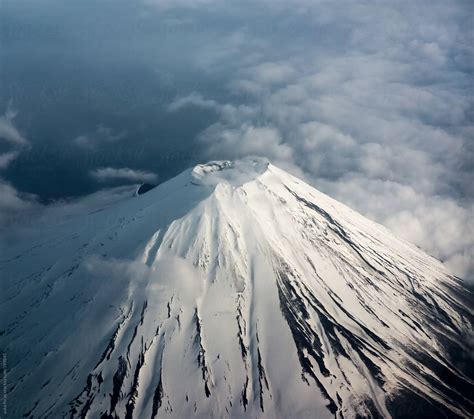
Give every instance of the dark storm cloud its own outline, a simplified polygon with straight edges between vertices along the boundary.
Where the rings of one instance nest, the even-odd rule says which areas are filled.
[[[5,68],[2,101],[13,100],[20,111],[17,125],[35,148],[39,144],[69,146],[73,158],[101,154],[102,160],[90,158],[67,176],[77,194],[93,191],[97,184],[89,174],[104,169],[130,168],[166,179],[193,163],[210,158],[232,158],[247,155],[265,155],[279,165],[303,177],[322,190],[383,224],[445,261],[457,274],[473,278],[472,190],[473,150],[473,4],[468,1],[339,1],[313,0],[238,2],[218,0],[143,0],[135,3],[92,0],[79,4],[47,0],[36,2],[6,2],[3,28]],[[26,185],[21,156],[13,158],[6,173],[15,185]],[[127,160],[109,157],[117,147],[144,151]],[[55,176],[63,166],[59,157]],[[42,74],[24,70],[33,66]]]

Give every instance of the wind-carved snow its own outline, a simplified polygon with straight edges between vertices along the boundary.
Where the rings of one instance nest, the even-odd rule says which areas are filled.
[[[7,395],[11,417],[82,417],[101,418],[220,417],[241,418],[406,417],[412,415],[466,417],[472,414],[473,379],[459,361],[469,363],[467,338],[472,329],[472,311],[462,299],[469,294],[460,280],[449,274],[441,263],[379,226],[262,159],[202,164],[147,192],[94,211],[60,219],[22,234],[12,232],[4,237],[1,266],[2,282],[0,337],[8,356],[9,369]],[[448,353],[458,354],[455,361]]]

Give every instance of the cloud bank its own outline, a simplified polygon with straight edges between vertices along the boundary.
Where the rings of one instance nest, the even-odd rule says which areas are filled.
[[[373,1],[284,0],[206,0],[196,1],[142,0],[138,2],[116,1],[113,8],[97,0],[77,4],[73,14],[67,1],[43,0],[24,11],[21,2],[9,2],[3,9],[6,40],[0,54],[7,69],[15,63],[19,69],[38,65],[51,80],[42,77],[35,92],[17,91],[14,103],[26,95],[26,106],[33,100],[36,109],[50,109],[51,126],[59,126],[58,109],[67,114],[68,126],[81,117],[85,125],[52,130],[57,144],[70,144],[73,151],[90,157],[87,167],[80,167],[86,181],[98,186],[114,181],[152,181],[155,172],[167,163],[169,171],[159,175],[163,180],[193,164],[211,159],[230,159],[251,155],[262,155],[372,219],[382,223],[443,261],[459,276],[474,279],[473,251],[474,105],[474,43],[473,36],[474,2],[461,0]],[[24,126],[7,113],[0,121],[0,133],[9,139],[7,149],[1,151],[0,164],[10,175],[23,154]],[[23,83],[24,71],[5,71],[5,78],[21,86],[35,87],[35,80]],[[32,129],[27,137],[33,148],[43,141]],[[120,144],[126,152],[124,159],[109,160]],[[70,71],[81,74],[79,86],[74,86]],[[55,60],[33,61],[51,53]],[[11,182],[10,197],[19,196]],[[28,15],[23,32],[20,16]],[[139,149],[143,151],[131,159],[130,154]],[[173,151],[179,158],[165,159]],[[97,149],[102,160],[95,161]]]
[[[395,233],[415,243],[442,260],[458,275],[474,280],[473,183],[473,61],[472,32],[467,29],[467,16],[473,16],[473,9],[464,2],[355,2],[298,1],[278,4],[265,10],[280,19],[277,23],[293,30],[293,44],[284,40],[276,47],[280,37],[276,33],[255,35],[252,42],[229,58],[238,64],[227,87],[235,96],[234,100],[221,103],[197,90],[170,103],[169,110],[183,113],[192,112],[194,107],[211,109],[218,114],[218,120],[200,133],[199,138],[207,158],[233,158],[251,154],[265,156],[308,180],[315,186],[392,229]],[[221,49],[233,50],[235,37],[216,41]],[[330,41],[324,34],[324,29],[335,39]]]
[[[128,168],[119,168],[105,167],[103,168],[98,168],[91,172],[91,176],[101,182],[117,181],[118,180],[122,181],[141,182],[155,182],[158,180],[158,176],[153,173],[139,170],[135,170]]]
[[[126,136],[125,132],[114,133],[111,128],[103,125],[98,125],[94,131],[80,135],[74,138],[73,143],[80,148],[88,150],[95,150],[100,147],[106,145],[115,143],[121,140]]]
[[[22,214],[31,210],[36,207],[36,197],[31,194],[21,193],[9,182],[2,177],[0,172],[0,229],[14,222]],[[29,147],[30,143],[20,132],[14,124],[14,120],[18,113],[9,106],[4,115],[0,117],[0,143],[6,151],[0,154],[0,171],[6,169],[16,159],[24,149]]]

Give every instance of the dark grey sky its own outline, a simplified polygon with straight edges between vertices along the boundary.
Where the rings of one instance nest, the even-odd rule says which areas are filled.
[[[384,225],[442,259],[459,275],[473,277],[472,185],[473,153],[473,48],[473,1],[357,1],[295,0],[291,1],[159,0],[114,1],[4,0],[0,2],[0,217],[6,222],[10,214],[59,199],[81,196],[114,185],[142,181],[163,181],[199,161],[261,154]]]

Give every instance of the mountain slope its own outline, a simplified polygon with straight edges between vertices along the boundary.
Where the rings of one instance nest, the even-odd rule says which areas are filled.
[[[2,242],[1,272],[3,285],[0,309],[0,342],[8,357],[8,405],[10,417],[89,417],[93,418],[224,417],[414,417],[466,417],[473,414],[474,378],[467,375],[472,362],[467,344],[472,337],[472,313],[462,281],[449,274],[441,263],[367,219],[262,159],[199,165],[144,194],[123,198],[112,204],[55,218],[20,234],[6,234]]]

